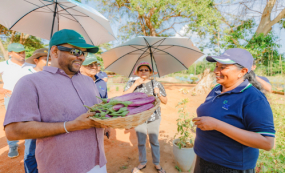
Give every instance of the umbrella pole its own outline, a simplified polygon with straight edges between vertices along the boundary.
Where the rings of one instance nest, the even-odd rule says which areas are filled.
[[[151,48],[150,49],[151,62],[152,66],[153,74],[154,76],[154,71],[153,60],[154,62],[153,58],[153,54]],[[155,80],[155,77],[152,78]]]
[[[55,7],[53,17],[53,19],[51,31],[50,40],[51,40],[53,34],[54,24],[55,19],[56,15],[57,5],[57,0],[55,0]],[[50,52],[51,47],[48,48],[48,52],[46,66],[48,66],[48,63]]]

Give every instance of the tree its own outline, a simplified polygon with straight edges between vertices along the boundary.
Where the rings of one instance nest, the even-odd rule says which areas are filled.
[[[262,34],[266,35],[272,30],[272,26],[277,23],[281,21],[281,20],[285,18],[285,8],[283,7],[282,11],[272,20],[271,21],[272,11],[273,9],[276,4],[276,9],[278,6],[278,1],[276,0],[268,0],[266,5],[263,11],[261,19],[258,27],[256,31],[256,35]]]
[[[20,33],[15,31],[9,30],[7,28],[2,25],[0,25],[0,49],[4,56],[5,60],[7,60],[9,59],[8,55],[7,46],[10,44],[15,42],[23,44],[26,48],[26,57],[28,57],[32,55],[32,52],[36,50],[36,49],[43,48],[44,46],[44,45],[41,40],[41,39],[34,36],[32,36],[28,34]]]
[[[124,40],[132,36],[140,35],[149,36],[173,36],[176,32],[175,26],[183,24],[183,25],[188,24],[194,27],[201,27],[206,28],[203,32],[211,30],[217,24],[219,24],[219,14],[213,5],[213,0],[182,0],[178,1],[174,0],[112,0],[108,1],[98,0],[103,5],[97,5],[102,7],[101,11],[109,16],[114,22],[119,21],[118,24],[122,23],[119,28],[121,38]]]

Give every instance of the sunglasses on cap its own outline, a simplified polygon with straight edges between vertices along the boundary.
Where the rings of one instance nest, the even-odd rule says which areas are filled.
[[[57,47],[60,51],[64,51],[69,52],[73,55],[78,57],[82,55],[85,57],[87,57],[88,53],[88,52],[81,51],[80,49],[72,48],[65,47],[61,46],[57,46]]]

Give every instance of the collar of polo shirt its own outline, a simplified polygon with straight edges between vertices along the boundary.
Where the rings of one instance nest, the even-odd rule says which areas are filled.
[[[240,93],[244,91],[253,85],[246,79],[246,80],[239,85],[239,86],[230,91],[224,93],[222,94],[229,93]],[[223,85],[217,84],[214,88],[216,93],[220,95],[221,94],[222,86]]]

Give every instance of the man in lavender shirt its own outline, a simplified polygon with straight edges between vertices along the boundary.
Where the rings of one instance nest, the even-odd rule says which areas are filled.
[[[107,173],[106,168],[106,160],[104,151],[103,126],[87,117],[95,115],[92,113],[86,113],[87,109],[83,105],[91,106],[100,103],[100,100],[95,97],[100,95],[94,82],[91,78],[80,74],[79,70],[87,52],[96,53],[99,47],[87,44],[82,36],[78,33],[72,30],[65,29],[54,33],[50,43],[51,66],[44,67],[43,71],[26,76],[20,79],[16,85],[10,101],[11,101],[6,114],[4,125],[6,135],[9,140],[37,139],[36,146],[36,157],[38,165],[38,169],[40,173],[87,173],[85,172]]]

